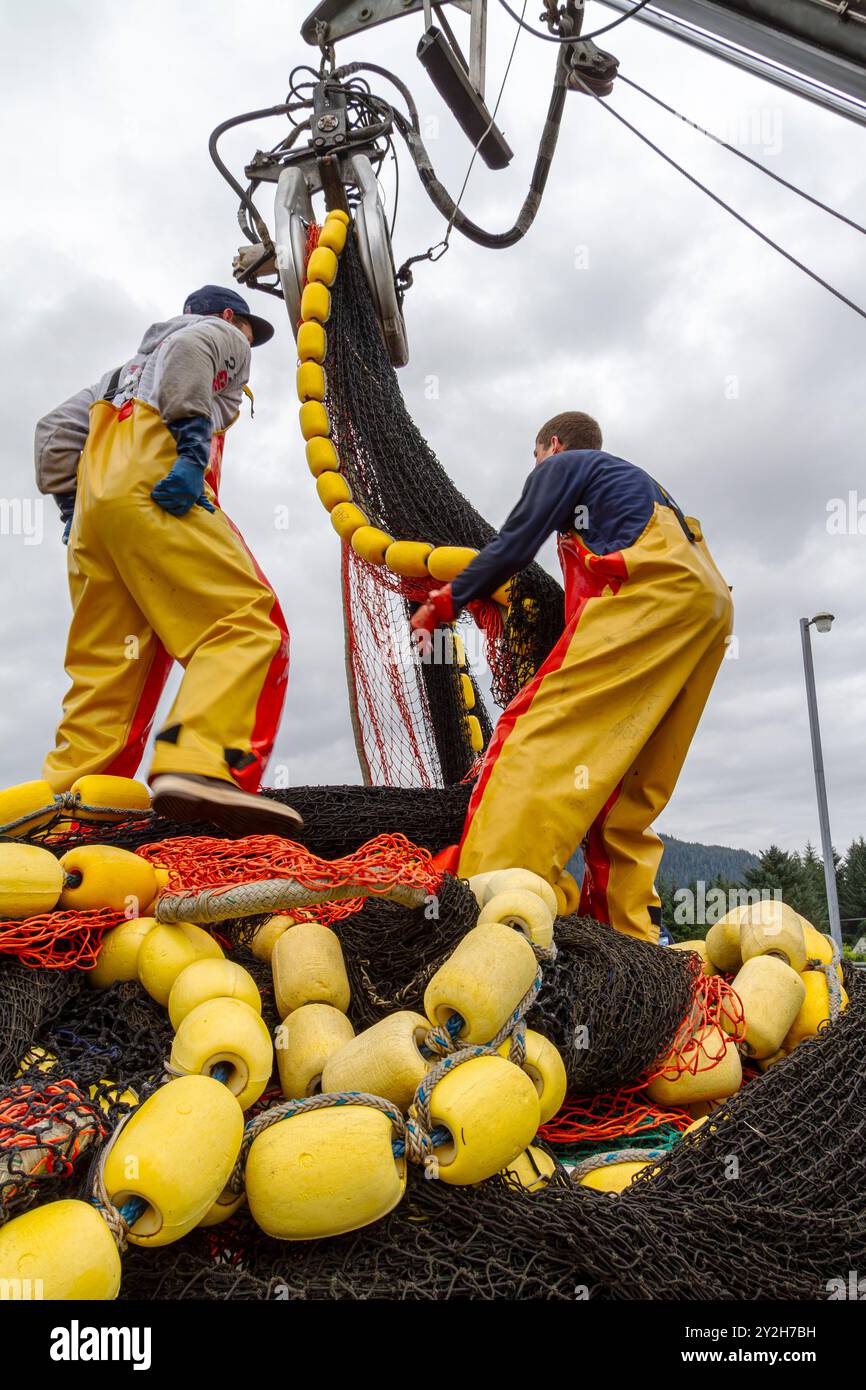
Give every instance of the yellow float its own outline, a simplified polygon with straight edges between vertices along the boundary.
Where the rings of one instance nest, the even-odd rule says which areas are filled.
[[[66,852],[59,861],[64,873],[76,881],[63,887],[61,906],[66,910],[83,910],[107,908],[125,912],[129,917],[141,915],[143,909],[150,905],[157,894],[159,886],[154,869],[145,859],[124,849],[106,845],[86,845]]]
[[[173,983],[168,1000],[169,1018],[175,1030],[179,1028],[182,1021],[194,1008],[210,999],[224,998],[239,999],[260,1015],[262,1010],[261,995],[254,979],[244,968],[235,962],[222,958],[204,958],[192,962],[182,970]]]
[[[617,1194],[629,1186],[638,1173],[652,1165],[650,1160],[639,1161],[627,1160],[620,1162],[612,1162],[604,1164],[583,1173],[577,1180],[579,1185],[602,1193]]]
[[[543,899],[534,892],[523,888],[506,889],[495,891],[487,899],[478,917],[478,924],[500,923],[518,931],[536,946],[546,949],[550,947],[553,941],[554,913]],[[499,875],[495,873],[488,886],[488,892],[492,890]],[[549,889],[551,901],[556,904],[555,894]]]
[[[829,986],[824,972],[820,970],[805,970],[800,977],[804,990],[804,996],[798,1012],[782,1042],[783,1056],[788,1053],[806,1038],[816,1036],[826,1024],[832,1021],[832,1013]],[[848,1005],[848,994],[840,985],[841,995],[841,1009]]]
[[[341,944],[335,933],[319,922],[300,922],[280,936],[274,948],[271,961],[278,1014],[284,1019],[294,1010],[308,1003],[326,1003],[344,1013],[348,1011],[351,995]]]
[[[70,789],[71,793],[79,795],[82,805],[74,810],[74,818],[81,821],[99,821],[118,822],[126,819],[128,814],[149,810],[151,806],[150,792],[147,785],[134,779],[109,775],[86,775],[76,780]],[[115,808],[116,813],[112,814],[108,808]]]
[[[193,924],[180,924],[172,925],[160,923],[142,940],[138,953],[138,976],[145,990],[160,1004],[167,1006],[172,986],[180,973],[195,960],[206,958],[223,958],[222,950],[216,941],[203,929]]]
[[[154,917],[141,917],[126,920],[106,933],[102,940],[94,968],[87,974],[88,982],[93,988],[104,989],[116,982],[138,979],[138,957],[143,940],[159,925]]]
[[[525,1190],[530,1192],[537,1191],[546,1185],[556,1170],[556,1159],[535,1145],[529,1145],[525,1151],[503,1169],[503,1173]]]
[[[266,962],[270,962],[275,944],[281,935],[290,927],[295,925],[295,918],[281,914],[276,914],[263,923],[255,932],[250,947],[251,951],[255,958]]]
[[[656,1105],[687,1107],[697,1102],[727,1098],[738,1091],[742,1083],[742,1067],[736,1044],[716,1024],[704,1026],[696,1033],[688,1053],[688,1060],[700,1070],[677,1070],[679,1057],[672,1052],[665,1060],[665,1068],[647,1087],[648,1096]]]
[[[699,955],[702,963],[702,974],[706,976],[714,976],[719,974],[719,970],[710,957],[706,941],[702,939],[691,939],[681,942],[672,943],[671,949],[682,951],[690,951]]]
[[[732,986],[741,1002],[745,1019],[745,1034],[739,1046],[745,1054],[756,1059],[768,1058],[778,1051],[797,1016],[806,996],[806,989],[802,977],[783,961],[773,955],[760,955],[747,960],[736,976]]]
[[[64,872],[62,865],[49,851],[37,846],[3,842],[0,846],[0,918],[21,920],[51,912],[56,908],[63,892]]]
[[[323,1072],[330,1058],[341,1049],[350,1044],[355,1036],[353,1026],[343,1012],[326,1003],[312,1003],[303,1005],[289,1014],[277,1030],[275,1050],[282,1091],[287,1100],[308,1097],[324,1089],[346,1089],[339,1087],[323,1087]]]
[[[120,1288],[121,1266],[117,1246],[106,1223],[93,1206],[80,1200],[60,1200],[40,1206],[12,1219],[0,1229],[0,1285],[6,1298],[23,1300],[70,1301],[109,1301],[116,1298]]]
[[[534,1030],[527,1028],[525,1042],[525,1059],[521,1067],[533,1083],[539,1098],[540,1124],[545,1125],[559,1110],[565,1098],[567,1087],[567,1076],[565,1066],[559,1051],[552,1042]],[[497,1048],[501,1056],[508,1058],[511,1044],[508,1038]]]
[[[0,790],[0,827],[6,827],[23,817],[27,817],[18,828],[4,828],[3,833],[13,838],[27,834],[51,821],[56,812],[54,801],[55,794],[51,786],[44,780],[34,780]]]
[[[381,1020],[352,1039],[328,1058],[322,1074],[322,1088],[324,1092],[359,1091],[382,1096],[403,1111],[408,1110],[417,1088],[429,1070],[432,1060],[423,1056],[419,1050],[429,1029],[429,1021],[421,1015],[410,1011],[399,1011]]]
[[[433,1087],[429,1101],[431,1128],[445,1128],[450,1134],[449,1141],[435,1150],[440,1180],[451,1185],[464,1185],[477,1183],[503,1169],[528,1147],[540,1124],[539,1100],[535,1087],[527,1074],[498,1055],[475,1057],[455,1067]]]
[[[782,960],[795,971],[802,971],[806,965],[807,951],[802,919],[784,902],[773,900],[764,900],[749,907],[742,913],[740,923],[740,951],[743,964],[761,955],[772,955]]]
[[[509,927],[496,923],[486,923],[469,931],[452,954],[434,975],[425,990],[424,1005],[427,1016],[435,1025],[445,1025],[454,1013],[461,1015],[464,1021],[458,1037],[465,1044],[487,1043],[506,1024],[534,981],[537,973],[536,957],[526,938]]]
[[[273,1066],[273,1046],[269,1032],[259,1013],[238,998],[213,998],[200,1003],[182,1018],[173,1042],[170,1061],[173,1070],[193,1076],[212,1076],[217,1067],[226,1068],[225,1086],[243,1110],[259,1099],[269,1082]]]

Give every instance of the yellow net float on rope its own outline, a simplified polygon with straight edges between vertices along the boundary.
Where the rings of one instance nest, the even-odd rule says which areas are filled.
[[[805,935],[801,918],[785,902],[769,900],[757,903],[747,908],[740,920],[740,955],[743,963],[762,955],[771,955],[782,960],[797,973],[806,967],[807,953]]]
[[[731,973],[739,969],[742,962],[740,951],[740,915],[743,908],[735,908],[712,925],[706,934],[705,945],[709,958],[719,971]]]
[[[434,1086],[429,1101],[430,1126],[446,1128],[451,1136],[446,1144],[436,1147],[439,1180],[451,1185],[467,1185],[482,1181],[505,1167],[527,1148],[537,1131],[541,1119],[537,1091],[526,1073],[498,1055],[475,1057],[455,1067]]]
[[[220,998],[239,999],[261,1016],[262,1004],[259,988],[250,973],[234,961],[223,958],[205,958],[194,961],[183,969],[173,982],[168,1001],[169,1018],[176,1031],[185,1017],[195,1008],[208,1000]]]
[[[529,1145],[527,1149],[501,1171],[526,1191],[533,1192],[545,1187],[556,1170],[556,1159],[535,1145]]]
[[[340,462],[334,445],[330,438],[320,436],[316,436],[309,439],[306,444],[306,457],[309,468],[314,477],[318,477],[322,473],[328,471],[340,472]]]
[[[467,666],[465,648],[461,636],[456,631],[452,630],[452,638],[455,662],[460,669]]]
[[[29,1049],[21,1061],[16,1073],[16,1079],[29,1069],[35,1067],[41,1072],[49,1072],[58,1064],[56,1055],[39,1046],[35,1045]]]
[[[442,546],[433,549],[427,558],[427,568],[430,575],[441,582],[449,582],[453,580],[476,558],[478,551],[470,547]]]
[[[348,234],[347,224],[340,219],[329,214],[320,232],[317,246],[329,248],[337,257],[341,254],[345,246]]]
[[[479,908],[483,907],[486,901],[486,888],[490,880],[498,870],[483,871],[468,878],[467,883],[475,898]]]
[[[234,1216],[247,1199],[244,1191],[238,1194],[235,1193],[227,1186],[202,1219],[197,1223],[198,1227],[211,1227],[222,1223]]]
[[[419,578],[428,578],[427,557],[433,552],[433,546],[419,541],[393,541],[386,552],[385,561],[387,568],[392,572],[402,577]]]
[[[127,817],[124,813],[145,811],[151,808],[151,798],[149,788],[143,783],[131,778],[107,775],[86,775],[76,780],[70,789],[71,793],[79,795],[84,806],[98,808],[92,811],[81,808],[75,810],[72,818],[83,821],[98,821],[119,822]],[[117,808],[117,814],[109,814],[105,808]]]
[[[96,989],[104,989],[117,982],[138,979],[138,958],[142,942],[158,924],[154,917],[141,917],[127,920],[107,932],[102,939],[95,966],[87,975],[88,983]]]
[[[359,527],[353,531],[350,542],[353,549],[361,558],[369,563],[377,565],[384,565],[386,553],[394,541],[393,537],[382,529],[369,525]]]
[[[349,227],[351,219],[349,213],[342,209],[328,209],[326,217],[326,223],[331,219],[336,219],[342,222],[345,226]]]
[[[309,1240],[344,1234],[371,1224],[388,1214],[401,1201],[406,1185],[406,1159],[394,1155],[392,1145],[394,1133],[390,1117],[375,1108],[358,1105],[348,1105],[295,1114],[263,1130],[250,1145],[245,1171],[245,1186],[250,1212],[260,1228],[272,1237],[285,1240]]]
[[[726,1098],[740,1090],[742,1082],[742,1066],[736,1044],[717,1025],[711,1024],[699,1029],[687,1051],[686,1059],[694,1069],[677,1070],[679,1058],[673,1051],[664,1059],[665,1069],[647,1085],[647,1094],[656,1105],[686,1107],[696,1102]]]
[[[331,512],[337,505],[351,501],[351,489],[346,479],[341,473],[328,470],[324,470],[318,476],[316,482],[316,489],[320,500],[327,511]]]
[[[300,312],[301,321],[314,321],[323,325],[328,321],[331,311],[331,296],[327,287],[322,283],[307,283],[302,292]]]
[[[832,1019],[832,1013],[829,986],[823,971],[817,970],[806,970],[800,976],[804,989],[804,998],[796,1016],[781,1044],[784,1055],[791,1051],[806,1038],[816,1036]],[[848,1002],[848,994],[841,986],[841,1009],[846,1009]]]
[[[511,579],[498,588],[490,595],[490,599],[501,606],[508,607],[510,602]]]
[[[162,866],[154,864],[153,867],[157,885],[157,891],[153,900],[146,907],[142,912],[142,916],[154,916],[157,903],[161,894],[170,887],[170,875],[169,870]]]
[[[209,933],[194,924],[180,924],[172,925],[159,923],[142,941],[138,954],[138,976],[147,993],[163,1006],[167,1006],[172,986],[181,972],[194,961],[203,958],[223,958],[222,949]]]
[[[779,958],[769,955],[758,955],[747,961],[735,977],[732,987],[741,1002],[745,1019],[745,1035],[739,1046],[745,1054],[756,1059],[769,1057],[778,1051],[795,1020],[806,997],[806,988],[800,975]]]
[[[554,916],[546,901],[528,889],[514,888],[497,892],[488,898],[478,917],[478,926],[488,923],[500,923],[519,931],[533,944],[545,949],[549,948],[553,941]],[[495,874],[488,886],[488,891],[500,876]],[[555,896],[551,889],[550,896],[555,905]]]
[[[698,954],[701,960],[701,973],[705,976],[715,976],[719,974],[719,970],[710,958],[706,941],[702,939],[691,939],[681,942],[672,943],[671,948],[678,951],[691,952]]]
[[[328,436],[330,432],[330,420],[325,406],[320,401],[310,400],[301,405],[299,413],[300,428],[304,439],[308,441],[315,437]]]
[[[631,1184],[637,1174],[651,1165],[652,1160],[629,1160],[621,1162],[612,1162],[600,1165],[582,1174],[577,1180],[578,1185],[603,1193],[618,1194]]]
[[[539,1099],[540,1115],[540,1125],[545,1125],[559,1110],[565,1098],[567,1087],[567,1074],[561,1055],[553,1043],[535,1030],[527,1029],[525,1045],[526,1056],[521,1068],[533,1083]],[[499,1054],[508,1059],[510,1050],[510,1039],[506,1039],[498,1048]]]
[[[293,1011],[308,1003],[326,1003],[344,1013],[348,1011],[351,995],[341,944],[335,933],[320,923],[311,921],[298,923],[279,938],[272,954],[272,968],[277,1010],[283,1020]]]
[[[28,1211],[12,1219],[0,1229],[0,1286],[5,1292],[3,1297],[23,1300],[74,1301],[110,1301],[116,1298],[120,1288],[121,1264],[117,1246],[108,1226],[95,1207],[84,1201],[70,1199],[51,1202]]]
[[[369,525],[368,520],[364,512],[352,502],[345,502],[336,505],[330,514],[331,524],[344,541],[349,542],[353,534],[359,527]]]
[[[211,1076],[218,1065],[229,1069],[224,1083],[242,1109],[247,1109],[260,1097],[268,1085],[273,1067],[273,1046],[270,1034],[259,1013],[240,999],[219,997],[206,1000],[187,1013],[178,1026],[171,1050],[171,1065],[175,1070],[194,1076]]]
[[[480,722],[474,714],[467,714],[464,721],[466,726],[468,739],[471,748],[474,753],[478,753],[482,751],[484,746],[483,734]]]
[[[144,1102],[123,1127],[106,1156],[102,1173],[109,1201],[117,1208],[136,1196],[148,1205],[129,1230],[130,1243],[145,1246],[163,1246],[182,1238],[202,1220],[223,1192],[240,1150],[244,1123],[242,1110],[228,1088],[211,1077],[188,1075],[169,1081]]]
[[[475,708],[476,700],[475,691],[470,677],[466,675],[460,675],[461,696],[465,708],[469,711]]]
[[[537,972],[535,955],[526,938],[509,927],[496,923],[487,923],[471,929],[428,983],[424,996],[425,1013],[432,1023],[442,1026],[457,1012],[465,1020],[458,1037],[463,1044],[486,1043],[503,1027],[534,982]]]
[[[809,922],[801,916],[800,920],[803,928],[807,960],[816,960],[821,964],[831,964],[834,959],[834,945],[831,938],[821,933]]]
[[[63,888],[60,901],[64,910],[81,910],[107,908],[125,912],[131,916],[138,916],[155,898],[159,887],[153,866],[140,856],[118,847],[99,845],[86,845],[66,852],[59,861],[65,875],[81,880]]]
[[[362,1032],[329,1057],[322,1074],[322,1090],[327,1093],[341,1091],[360,1091],[382,1096],[403,1111],[408,1110],[417,1088],[431,1067],[431,1059],[425,1059],[420,1050],[430,1026],[426,1017],[411,1011],[400,1011],[386,1017]]]
[[[270,962],[275,944],[281,935],[290,927],[295,925],[296,918],[283,914],[276,914],[263,923],[255,932],[250,945],[251,952],[256,959],[266,962]]]
[[[49,822],[55,814],[54,791],[50,784],[43,780],[34,780],[0,790],[0,827],[5,827],[24,816],[28,819],[17,828],[3,830],[4,834],[14,837],[22,836]],[[47,807],[50,808],[41,815],[35,814]]]
[[[560,911],[557,915],[568,916],[575,914],[579,911],[581,894],[581,888],[572,874],[568,870],[563,870],[554,886],[554,893],[558,889],[564,899],[564,911]]]
[[[3,842],[0,846],[0,918],[19,920],[52,912],[57,906],[63,892],[64,874],[63,863],[47,850],[37,846]]]
[[[328,287],[332,286],[336,278],[338,269],[338,259],[334,251],[326,244],[322,244],[320,235],[319,244],[311,253],[307,262],[306,275],[307,284],[320,283]],[[302,317],[308,317],[302,311]]]
[[[495,871],[488,880],[485,899],[485,903],[490,901],[493,897],[505,891],[522,890],[528,891],[541,898],[553,916],[556,910],[556,897],[550,884],[536,872],[520,867],[513,867]]]
[[[296,378],[296,386],[298,397],[301,402],[306,402],[310,401],[323,402],[327,393],[327,382],[325,372],[321,365],[311,361],[301,362],[297,369]]]
[[[354,1039],[354,1028],[344,1013],[326,1003],[312,1003],[303,1005],[288,1015],[276,1031],[275,1050],[282,1091],[286,1099],[305,1098],[324,1090],[322,1083],[324,1070],[330,1058]]]
[[[296,340],[297,354],[301,362],[316,362],[320,364],[324,363],[327,355],[327,334],[323,325],[315,320],[306,321],[299,326]]]

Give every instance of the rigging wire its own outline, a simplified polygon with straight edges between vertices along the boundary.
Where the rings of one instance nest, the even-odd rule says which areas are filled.
[[[736,146],[728,142],[684,115],[657,96],[626,76],[619,74],[618,81],[624,83],[655,103],[667,112],[745,161],[775,181],[804,199],[862,234],[866,235],[866,228],[857,222],[803,190]]]
[[[609,23],[589,33],[562,37],[538,30],[526,23],[522,16],[518,16],[506,0],[499,0],[500,4],[519,26],[538,38],[558,44],[564,44],[589,41],[608,32],[637,14],[649,4],[651,0],[641,0],[630,10]]]
[[[582,89],[594,98],[612,116],[629,130],[658,155],[756,236],[841,302],[866,320],[866,310],[848,297],[762,231],[664,151],[625,117],[596,94],[577,73],[573,72],[574,79]]]

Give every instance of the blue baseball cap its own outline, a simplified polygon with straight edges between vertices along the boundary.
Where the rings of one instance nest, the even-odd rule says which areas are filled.
[[[189,294],[183,306],[183,313],[204,315],[221,314],[224,309],[231,309],[235,314],[244,318],[250,323],[253,333],[253,346],[261,345],[271,339],[274,333],[274,327],[270,322],[252,313],[246,301],[241,295],[231,288],[214,285],[206,285]]]

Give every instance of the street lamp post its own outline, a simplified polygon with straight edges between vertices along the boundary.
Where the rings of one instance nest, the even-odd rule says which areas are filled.
[[[829,613],[819,613],[810,619],[800,618],[800,624],[813,760],[818,806],[827,901],[831,936],[841,954],[842,940],[835,867],[830,830],[828,806],[818,716],[815,681],[809,629],[813,624],[820,633],[829,631],[835,616]]]

